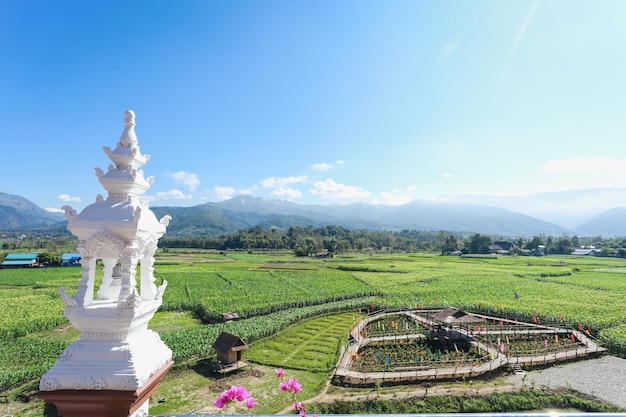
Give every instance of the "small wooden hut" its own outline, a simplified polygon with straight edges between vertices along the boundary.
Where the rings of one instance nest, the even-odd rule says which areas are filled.
[[[213,348],[216,350],[218,359],[222,364],[227,365],[233,364],[243,360],[243,352],[249,348],[244,341],[239,337],[233,334],[226,332],[222,332],[213,344]]]

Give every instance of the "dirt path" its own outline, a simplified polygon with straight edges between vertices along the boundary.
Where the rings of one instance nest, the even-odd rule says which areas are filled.
[[[392,392],[385,390],[378,392],[373,388],[369,390],[329,392],[330,378],[326,383],[324,388],[320,394],[305,400],[305,402],[331,403],[338,401],[354,401],[404,399],[434,395],[488,395],[496,393],[516,392],[525,389],[554,389],[563,388],[572,389],[626,409],[626,378],[626,359],[610,356],[604,356],[597,359],[574,362],[528,372],[525,378],[521,375],[513,375],[497,378],[496,380],[463,386],[443,384],[429,386],[417,385]],[[293,409],[290,405],[278,413],[282,414],[292,413]]]
[[[347,390],[342,392],[329,393],[329,389],[331,380],[328,379],[322,392],[315,396],[304,400],[304,402],[311,403],[332,403],[338,401],[355,401],[404,399],[419,397],[443,395],[487,395],[495,393],[501,393],[521,391],[522,387],[513,383],[505,382],[500,385],[493,383],[488,383],[487,385],[477,386],[469,385],[461,387],[444,384],[437,386],[437,384],[427,385],[417,385],[392,392],[387,389],[383,389],[379,392],[374,388],[351,391]],[[278,414],[289,414],[293,412],[293,406],[288,406],[278,412]]]
[[[626,408],[626,359],[607,355],[599,358],[569,363],[540,370],[528,372],[523,382],[521,376],[515,375],[509,377],[509,381],[521,387],[524,382],[527,387],[534,385],[537,389],[544,387],[551,388],[571,388],[583,393],[587,394],[622,408]]]

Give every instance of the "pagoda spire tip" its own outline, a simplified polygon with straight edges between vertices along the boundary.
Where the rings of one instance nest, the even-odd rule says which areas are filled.
[[[134,126],[135,124],[135,114],[133,110],[127,110],[125,113],[125,125],[130,125]]]

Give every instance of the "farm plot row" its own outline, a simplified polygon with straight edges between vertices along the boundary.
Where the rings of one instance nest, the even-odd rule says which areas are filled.
[[[195,264],[193,268],[182,270],[169,270],[164,266],[159,267],[159,276],[168,280],[168,286],[162,307],[163,311],[192,310],[199,314],[200,318],[209,323],[222,321],[222,313],[236,312],[241,318],[267,314],[281,310],[373,295],[377,293],[375,288],[362,282],[345,272],[327,269],[299,271],[241,270],[212,271],[213,266],[209,266],[205,269],[202,265]]]
[[[594,332],[616,326],[626,322],[626,311],[622,310],[626,302],[626,291],[619,290],[625,286],[621,275],[597,271],[597,260],[592,264],[579,263],[570,275],[549,276],[550,271],[563,271],[561,264],[536,266],[523,263],[519,258],[514,260],[504,258],[482,259],[472,259],[439,257],[426,259],[422,262],[393,261],[396,267],[403,269],[412,268],[412,272],[403,274],[379,272],[367,272],[353,271],[352,274],[382,292],[389,306],[448,305],[488,312],[510,318],[529,320],[536,315],[553,320],[560,318],[575,324],[580,323],[591,326]],[[597,278],[597,286],[580,285],[579,273],[587,283]],[[383,265],[390,261],[381,261]]]
[[[346,331],[355,320],[357,315],[353,312],[344,312],[305,320],[289,327],[277,334],[252,344],[250,351],[246,353],[246,358],[253,362],[269,366],[312,371],[329,371],[335,365],[341,346],[347,342],[349,335]]]
[[[469,365],[476,365],[488,359],[486,352],[482,352],[474,346],[453,343],[451,346],[444,346],[436,340],[416,339],[409,342],[389,344],[372,344],[359,349],[358,354],[352,356],[351,370],[362,372],[372,372],[405,369],[420,367],[426,368],[437,367],[449,367]]]
[[[320,305],[316,305],[276,312],[268,315],[254,317],[237,321],[192,327],[176,330],[161,332],[161,338],[173,352],[173,359],[178,362],[192,358],[202,358],[210,356],[214,353],[212,346],[218,335],[224,330],[238,335],[248,343],[270,336],[292,324],[307,318],[342,311],[351,310],[355,311],[364,305],[373,302],[372,298],[344,300]],[[15,340],[0,340],[0,392],[30,380],[40,378],[51,367],[61,354],[68,343],[54,340],[39,340],[32,338],[22,338]],[[325,362],[319,365],[325,370],[327,366]]]
[[[55,327],[67,321],[63,316],[63,304],[58,291],[60,287],[64,287],[69,291],[75,291],[80,277],[80,270],[76,268],[39,268],[34,270],[28,269],[0,270],[0,332],[0,339],[11,339]]]

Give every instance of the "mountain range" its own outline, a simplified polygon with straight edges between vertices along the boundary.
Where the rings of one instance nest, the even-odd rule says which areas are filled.
[[[624,206],[616,207],[596,213],[585,210],[572,212],[571,207],[577,207],[571,204],[569,214],[549,212],[547,202],[558,198],[554,193],[539,194],[521,197],[461,196],[444,198],[437,201],[415,200],[407,204],[394,206],[357,203],[346,205],[303,205],[287,201],[242,195],[222,202],[211,202],[190,207],[164,206],[150,207],[158,218],[168,214],[173,217],[166,234],[171,237],[211,236],[235,232],[257,226],[267,229],[274,227],[285,229],[291,226],[310,226],[338,225],[351,229],[366,229],[396,231],[405,230],[440,231],[467,233],[478,233],[508,237],[544,235],[560,236],[565,234],[583,236],[626,236],[626,189],[565,191],[562,196],[574,200],[591,201],[593,192],[605,195],[624,195]],[[35,228],[57,225],[65,220],[61,214],[48,212],[23,197],[0,193],[0,230],[11,230]],[[534,208],[538,214],[534,216],[505,207]],[[562,220],[560,224],[550,219]]]

